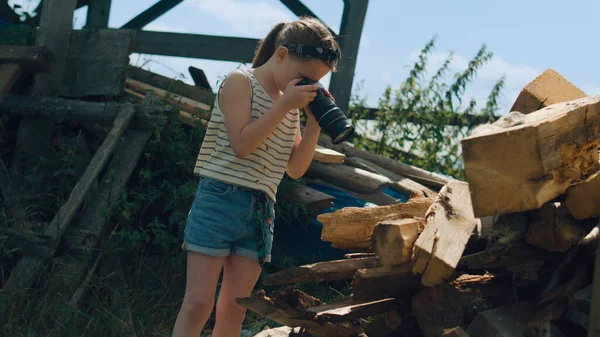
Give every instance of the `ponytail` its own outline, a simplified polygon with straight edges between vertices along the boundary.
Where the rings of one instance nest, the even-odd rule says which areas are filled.
[[[268,61],[275,51],[276,44],[278,36],[285,26],[286,24],[285,22],[281,22],[273,27],[267,36],[261,42],[257,50],[254,58],[252,67],[255,68],[263,65]]]

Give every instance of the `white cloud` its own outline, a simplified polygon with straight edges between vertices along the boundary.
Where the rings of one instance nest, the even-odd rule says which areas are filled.
[[[235,31],[246,36],[265,36],[273,26],[279,22],[284,21],[293,21],[295,18],[289,11],[282,6],[276,6],[264,1],[255,1],[249,2],[238,0],[192,0],[183,3],[198,9],[201,12],[215,17],[233,27]]]

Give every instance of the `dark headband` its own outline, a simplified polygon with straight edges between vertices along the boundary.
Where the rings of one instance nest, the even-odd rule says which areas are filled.
[[[325,61],[330,62],[334,61],[339,58],[339,53],[333,49],[327,48],[318,47],[310,45],[296,44],[282,44],[292,53],[307,56],[320,59]]]

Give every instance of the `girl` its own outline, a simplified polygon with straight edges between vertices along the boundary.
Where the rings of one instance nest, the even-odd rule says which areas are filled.
[[[263,262],[269,262],[273,236],[274,206],[278,186],[285,172],[293,179],[301,177],[310,165],[321,128],[306,105],[316,97],[317,85],[296,85],[303,76],[317,82],[330,71],[335,71],[340,55],[339,46],[325,26],[314,18],[302,18],[294,22],[277,24],[261,43],[254,58],[251,71],[237,70],[230,73],[220,87],[204,141],[198,156],[194,173],[201,177],[187,221],[182,248],[187,251],[187,271],[185,295],[173,331],[173,337],[198,337],[213,309],[217,282],[223,268],[223,277],[216,307],[216,321],[212,337],[239,337],[246,310],[237,304],[236,299],[249,296],[260,274]],[[306,109],[307,124],[302,137],[299,128],[299,108]]]

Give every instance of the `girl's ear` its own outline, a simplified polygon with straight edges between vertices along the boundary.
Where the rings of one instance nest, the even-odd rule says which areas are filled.
[[[277,62],[279,63],[283,61],[288,55],[288,53],[289,53],[287,48],[283,46],[279,46],[275,52],[275,57]]]

